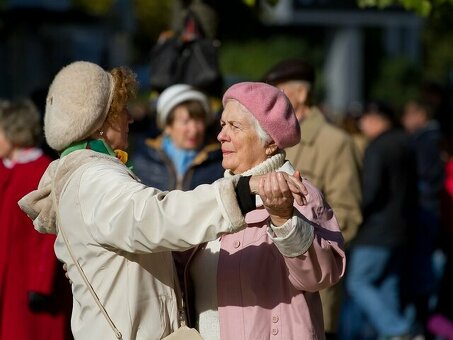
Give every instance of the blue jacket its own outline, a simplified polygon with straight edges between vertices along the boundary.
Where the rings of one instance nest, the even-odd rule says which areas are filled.
[[[145,184],[161,190],[171,190],[175,189],[186,190],[190,190],[201,184],[208,184],[213,182],[218,179],[223,177],[224,170],[222,167],[222,154],[219,143],[215,143],[204,146],[195,158],[192,164],[182,178],[178,180],[175,167],[172,162],[162,149],[163,136],[162,135],[154,139],[147,139],[139,141],[131,158],[134,172],[141,180]]]

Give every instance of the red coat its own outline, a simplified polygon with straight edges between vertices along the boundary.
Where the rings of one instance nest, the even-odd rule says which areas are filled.
[[[25,195],[36,188],[42,175],[50,162],[47,157],[42,156],[35,160],[24,164],[17,164],[11,169],[5,167],[0,158],[0,339],[29,340],[49,340],[70,339],[70,324],[71,294],[69,284],[62,273],[61,264],[57,261],[53,248],[56,235],[47,235],[41,234],[34,230],[31,220],[20,210],[17,201]],[[53,296],[54,301],[47,306],[50,311],[35,313],[30,310],[28,302],[28,295],[30,291]]]

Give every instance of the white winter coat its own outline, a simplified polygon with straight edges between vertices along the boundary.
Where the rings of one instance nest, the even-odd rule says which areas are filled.
[[[178,289],[175,285],[176,279],[171,250],[186,249],[193,245],[215,239],[222,234],[241,230],[246,225],[236,201],[234,189],[237,178],[226,180],[222,179],[211,185],[202,185],[192,191],[180,191],[164,192],[142,185],[129,170],[115,158],[88,150],[74,152],[51,164],[42,178],[38,189],[23,198],[19,203],[21,207],[34,221],[35,228],[42,232],[56,232],[55,253],[61,261],[67,263],[69,276],[72,281],[73,302],[72,329],[75,339],[94,340],[114,339],[115,335],[90,294],[70,256],[58,228],[64,228],[74,253],[99,298],[124,339],[160,339],[178,328]],[[55,209],[60,213],[61,226],[56,222]]]

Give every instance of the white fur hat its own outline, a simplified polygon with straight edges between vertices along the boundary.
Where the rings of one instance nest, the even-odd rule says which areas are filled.
[[[77,61],[68,65],[60,70],[54,79],[51,85],[47,96],[44,123],[45,136],[49,146],[58,151],[63,150],[74,142],[83,140],[92,134],[101,127],[105,120],[111,104],[114,85],[113,77],[101,67],[93,63],[81,61]]]
[[[186,101],[192,100],[199,101],[203,107],[206,113],[205,121],[208,125],[213,118],[213,114],[211,109],[207,98],[202,92],[195,90],[192,86],[184,84],[177,84],[169,87],[162,92],[159,96],[157,102],[157,124],[160,129],[164,129],[165,127],[167,118],[170,112],[178,105]]]

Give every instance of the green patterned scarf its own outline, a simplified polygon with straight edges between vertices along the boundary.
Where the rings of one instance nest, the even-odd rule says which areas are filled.
[[[132,170],[132,166],[128,159],[128,155],[125,151],[117,149],[118,150],[113,150],[104,140],[100,139],[92,139],[90,140],[86,140],[78,142],[72,144],[61,153],[60,157],[64,157],[70,153],[78,150],[87,149],[112,156],[117,158],[130,169]]]

